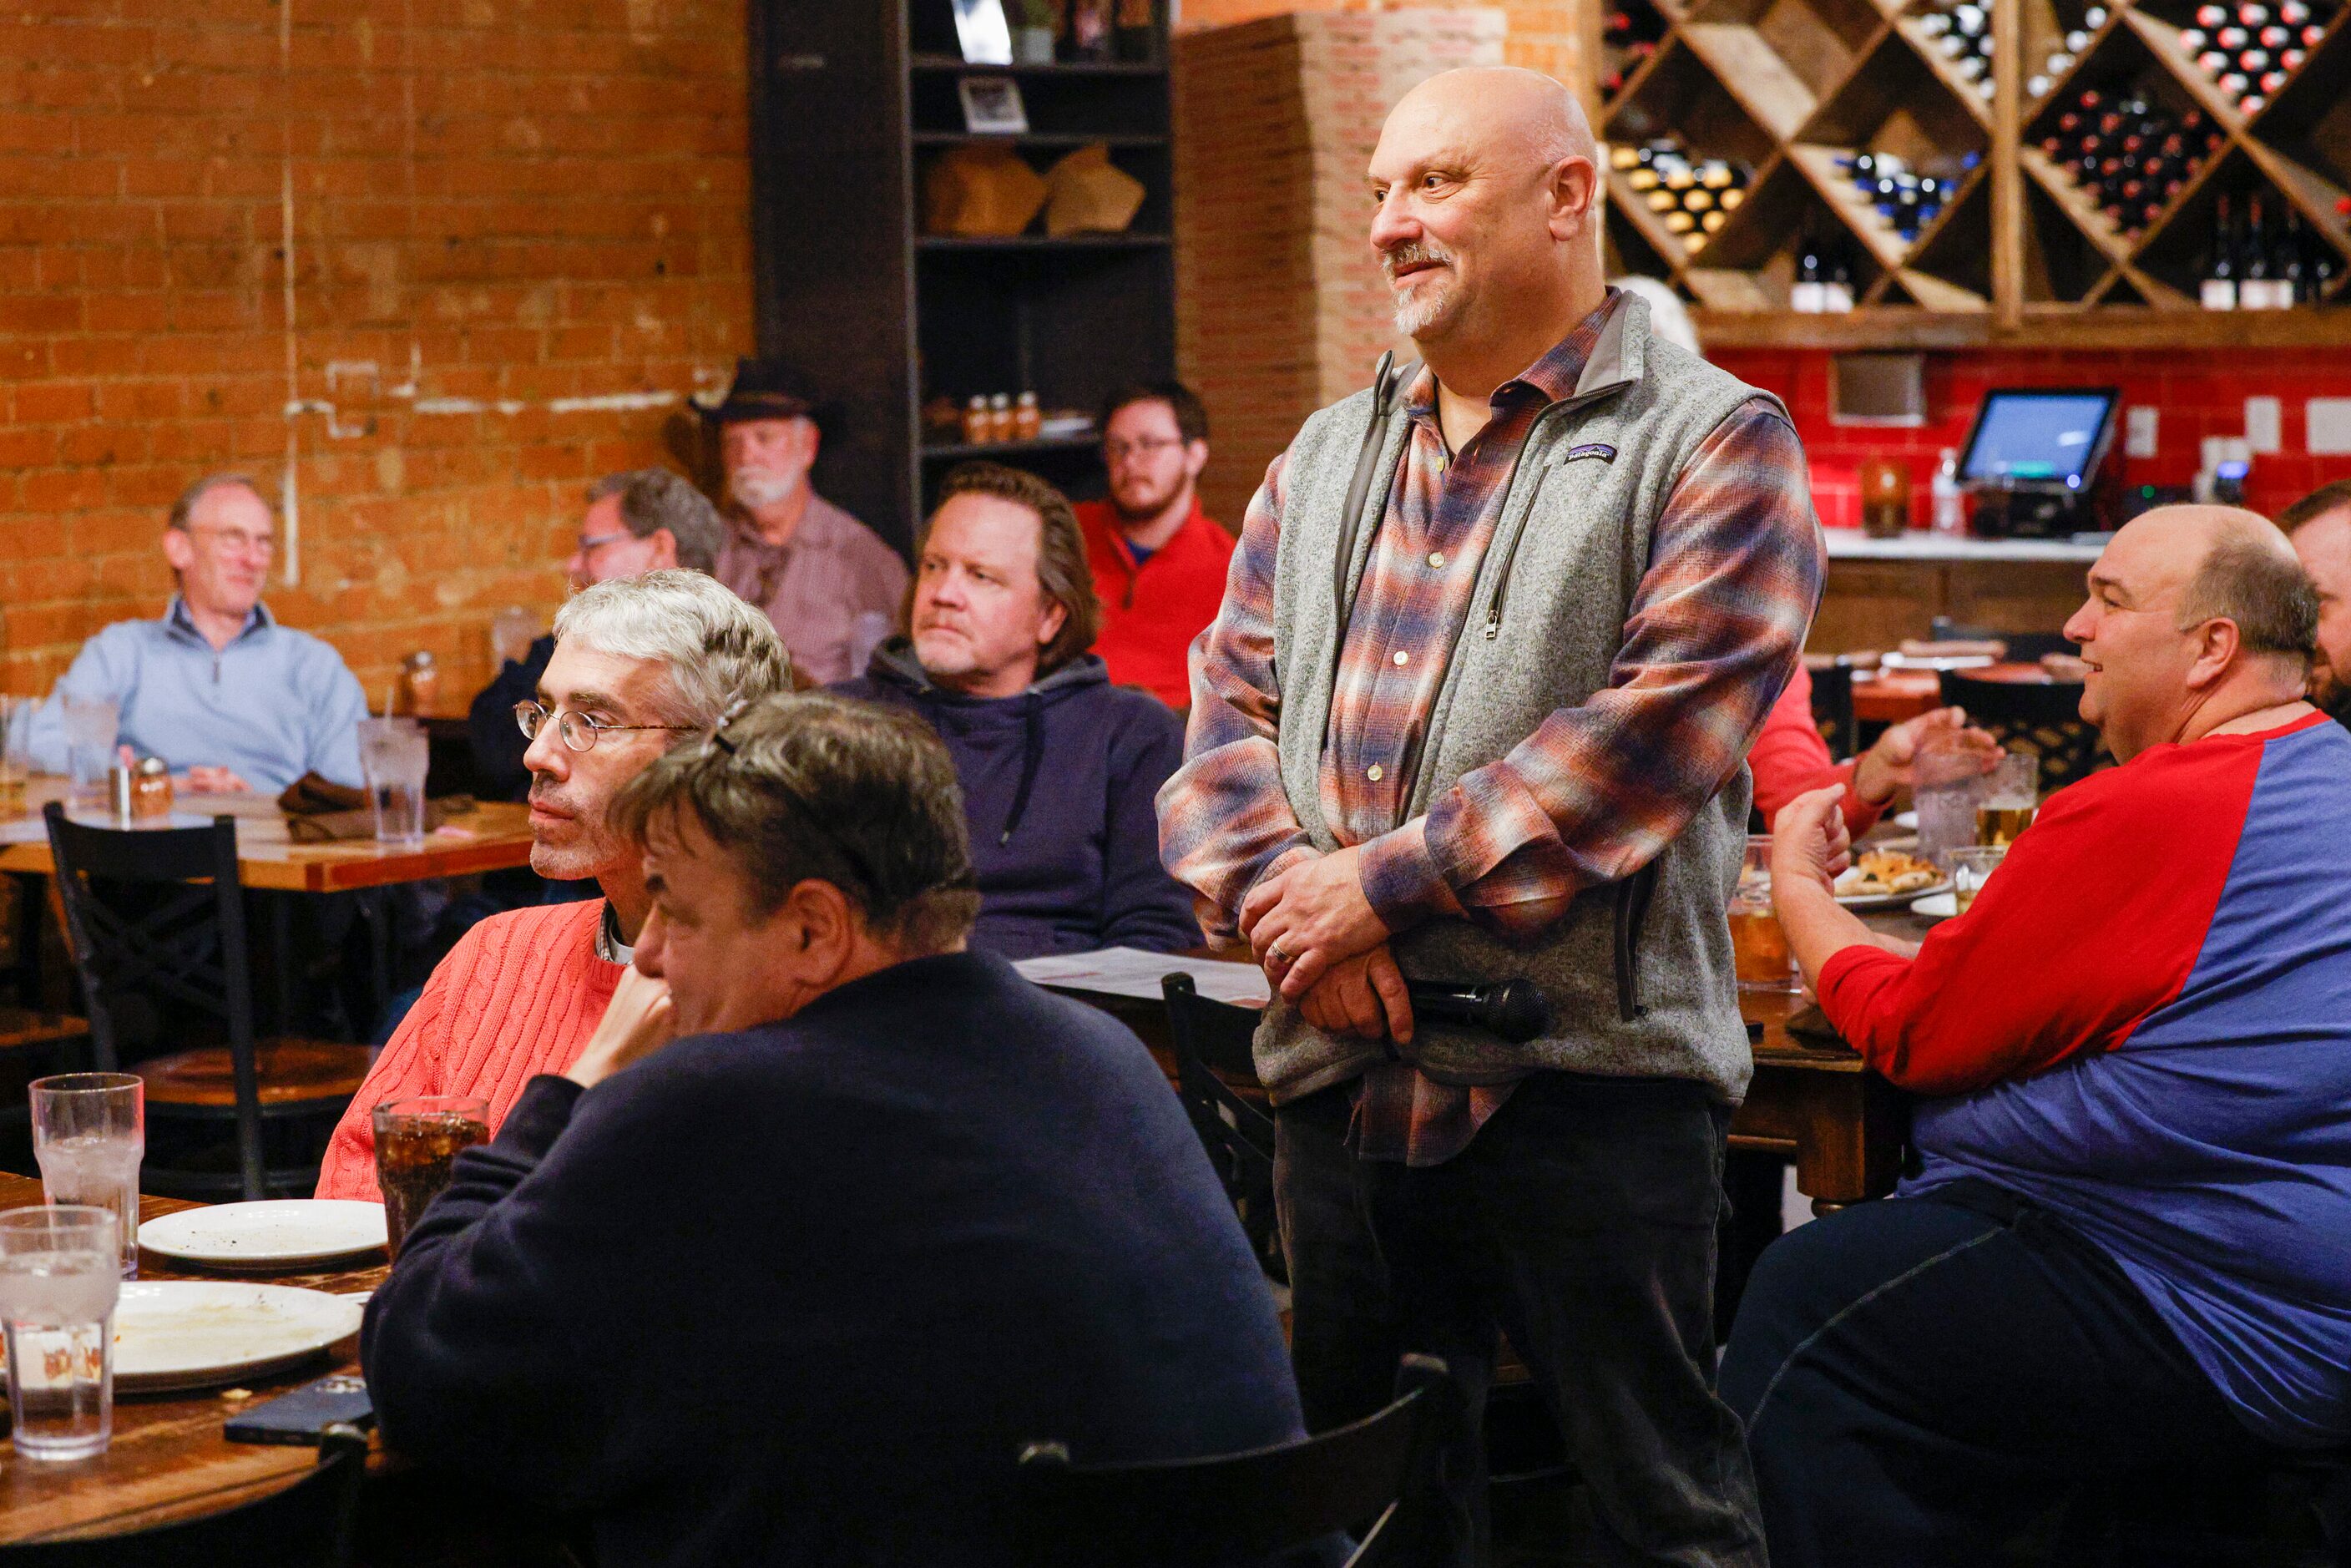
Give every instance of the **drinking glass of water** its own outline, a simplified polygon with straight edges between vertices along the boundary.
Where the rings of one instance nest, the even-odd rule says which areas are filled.
[[[75,812],[104,812],[110,810],[108,774],[116,764],[120,708],[113,699],[78,696],[69,693],[63,695],[61,704],[70,788],[68,810]]]
[[[16,1209],[0,1215],[0,1329],[5,1338],[16,1453],[31,1460],[61,1461],[89,1458],[105,1450],[111,1437],[112,1321],[120,1291],[115,1238],[119,1221],[110,1210],[89,1206],[65,1205]]]
[[[404,721],[368,721],[360,731],[361,760],[375,814],[376,839],[382,841],[414,843],[423,840],[430,738],[422,729]]]
[[[117,1247],[120,1277],[137,1276],[138,1181],[143,1153],[143,1083],[136,1075],[116,1072],[81,1072],[43,1077],[30,1083],[35,1155],[42,1173],[46,1200],[52,1205],[83,1205],[116,1215],[120,1233]]]
[[[31,770],[28,751],[29,729],[36,704],[28,697],[0,695],[0,820],[23,815],[26,806],[26,789]]]

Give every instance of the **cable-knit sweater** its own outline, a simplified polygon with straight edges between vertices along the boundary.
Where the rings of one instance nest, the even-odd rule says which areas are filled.
[[[559,1073],[572,1062],[600,1023],[623,969],[595,956],[595,934],[607,904],[599,899],[523,909],[485,919],[465,935],[434,970],[415,1004],[383,1050],[337,1127],[323,1161],[317,1197],[378,1200],[371,1111],[384,1100],[425,1095],[486,1096],[493,1134],[534,1074]]]

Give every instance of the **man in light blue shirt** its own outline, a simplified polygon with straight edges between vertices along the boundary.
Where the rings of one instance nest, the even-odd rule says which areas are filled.
[[[273,513],[250,478],[215,474],[195,483],[173,506],[162,544],[180,587],[162,620],[117,622],[89,641],[30,723],[28,741],[35,766],[54,773],[67,770],[64,697],[110,698],[120,707],[120,739],[140,757],[161,756],[198,791],[279,791],[310,770],[340,785],[362,786],[355,723],[367,713],[362,689],[332,645],[277,623],[259,601],[276,546]]]

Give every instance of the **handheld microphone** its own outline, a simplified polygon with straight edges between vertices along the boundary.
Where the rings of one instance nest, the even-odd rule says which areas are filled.
[[[1543,1034],[1551,1023],[1548,1005],[1539,988],[1529,978],[1518,977],[1489,984],[1407,979],[1406,988],[1415,1014],[1485,1030],[1510,1043],[1522,1043]]]

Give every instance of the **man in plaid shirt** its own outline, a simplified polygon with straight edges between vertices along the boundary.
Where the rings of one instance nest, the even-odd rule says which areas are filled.
[[[1778,402],[1646,333],[1646,306],[1604,286],[1593,140],[1572,95],[1535,72],[1472,69],[1432,78],[1393,111],[1370,169],[1373,244],[1424,366],[1312,416],[1249,507],[1220,615],[1198,643],[1186,764],[1160,792],[1163,856],[1220,933],[1246,935],[1279,992],[1258,1038],[1259,1066],[1279,1108],[1278,1193],[1293,1285],[1295,1358],[1311,1423],[1328,1427],[1378,1405],[1400,1350],[1442,1354],[1480,1393],[1502,1329],[1547,1390],[1613,1555],[1625,1563],[1762,1563],[1752,1484],[1736,1422],[1711,1389],[1712,1249],[1725,1126],[1750,1071],[1724,919],[1750,796],[1743,757],[1797,659],[1821,588],[1822,552],[1797,436]],[[1523,1045],[1413,1016],[1404,980],[1533,979],[1552,1018]],[[1458,1463],[1452,1561],[1485,1553],[1481,1458]]]

